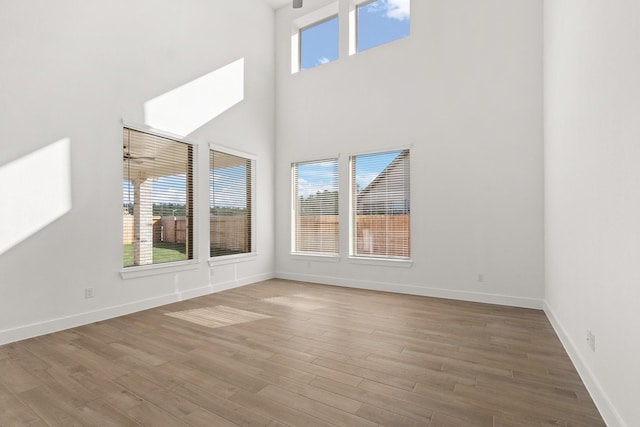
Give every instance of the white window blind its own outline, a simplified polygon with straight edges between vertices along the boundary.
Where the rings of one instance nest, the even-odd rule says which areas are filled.
[[[253,219],[254,160],[210,149],[210,257],[249,253],[254,251],[252,218]]]
[[[293,186],[293,201],[294,233],[293,252],[300,253],[337,254],[339,250],[338,186],[338,159],[328,159],[317,161],[292,164]]]
[[[193,230],[193,163],[194,149],[192,145],[167,138],[124,127],[123,140],[123,241],[124,250],[123,265],[127,267],[172,262],[193,259],[194,255]]]
[[[409,179],[409,149],[353,156],[351,156],[351,193],[352,201],[351,224],[352,239],[351,256],[405,259],[410,258],[410,202]]]

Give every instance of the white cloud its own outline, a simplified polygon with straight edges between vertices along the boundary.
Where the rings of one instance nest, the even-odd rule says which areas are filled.
[[[382,12],[384,16],[391,19],[395,19],[401,21],[409,19],[410,15],[410,0],[378,0],[378,2],[371,4],[370,9],[373,12]]]
[[[312,182],[298,176],[298,195],[306,198],[311,195],[314,195],[319,192],[328,191],[337,191],[337,188],[325,182],[318,181]]]
[[[319,65],[325,64],[331,61],[329,58],[323,56],[323,57],[318,58],[318,61],[317,59]]]
[[[393,19],[402,20],[400,21],[409,19],[410,15],[410,0],[386,0],[387,13],[386,16]]]

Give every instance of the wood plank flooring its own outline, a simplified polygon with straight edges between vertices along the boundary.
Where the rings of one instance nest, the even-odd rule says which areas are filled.
[[[546,317],[541,311],[335,287],[280,280],[272,280],[0,347],[0,426],[381,426],[601,426],[605,425]]]

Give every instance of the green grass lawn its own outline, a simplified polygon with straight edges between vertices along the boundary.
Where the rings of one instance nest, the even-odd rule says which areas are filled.
[[[182,243],[154,242],[153,247],[153,264],[160,263],[177,261],[186,260],[186,245]],[[133,244],[124,244],[124,265],[125,267],[134,265],[133,249]]]

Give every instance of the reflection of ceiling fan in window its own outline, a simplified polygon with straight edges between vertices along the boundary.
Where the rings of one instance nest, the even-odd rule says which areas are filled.
[[[293,8],[301,8],[303,5],[303,0],[293,0],[293,4],[292,2]]]
[[[126,146],[122,146],[125,151],[123,154],[123,160],[126,161],[131,161],[131,162],[140,164],[146,161],[153,161],[157,158],[150,156],[134,156],[129,153]]]
[[[127,128],[127,140],[123,147],[123,161],[130,161],[134,163],[140,164],[146,161],[153,161],[157,159],[152,156],[136,156],[131,154],[130,132]]]

